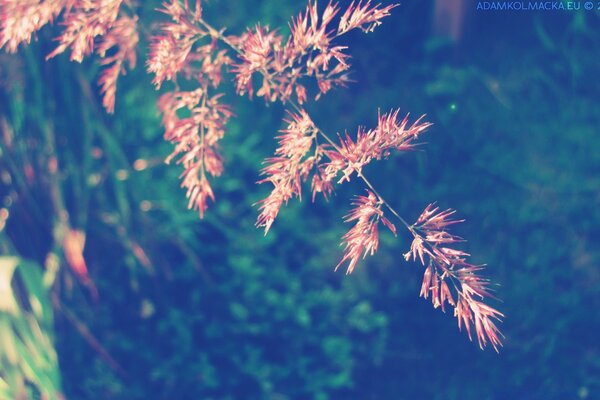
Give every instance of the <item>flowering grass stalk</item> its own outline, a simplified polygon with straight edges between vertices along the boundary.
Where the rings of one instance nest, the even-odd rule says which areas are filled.
[[[309,0],[306,9],[289,22],[290,35],[285,36],[267,26],[257,25],[238,35],[227,35],[204,20],[201,1],[166,0],[159,11],[170,18],[151,31],[150,50],[145,64],[157,90],[169,82],[172,89],[161,96],[158,102],[166,139],[175,146],[167,161],[174,160],[184,168],[181,177],[190,208],[197,210],[202,219],[215,196],[210,180],[219,176],[224,168],[219,144],[226,132],[226,125],[234,113],[222,100],[223,74],[230,73],[238,95],[262,97],[266,102],[280,102],[288,108],[286,127],[281,131],[274,156],[267,159],[259,183],[272,185],[270,194],[258,203],[259,213],[256,225],[265,229],[265,235],[272,227],[282,206],[294,198],[302,198],[303,185],[309,181],[313,201],[320,192],[327,200],[335,186],[356,178],[365,183],[366,195],[357,196],[345,221],[354,224],[343,237],[344,253],[336,269],[347,263],[347,273],[351,273],[362,259],[378,250],[380,222],[396,236],[398,230],[388,217],[396,218],[413,238],[405,259],[421,262],[425,270],[420,296],[431,299],[434,308],[452,306],[460,329],[464,326],[471,339],[473,330],[481,348],[489,343],[498,351],[501,335],[495,324],[504,315],[481,301],[491,295],[488,281],[479,276],[482,267],[467,262],[468,254],[452,246],[462,240],[447,231],[450,226],[461,221],[451,219],[454,211],[442,211],[429,204],[415,223],[409,224],[377,191],[363,173],[363,168],[373,161],[386,159],[394,152],[411,151],[430,124],[421,117],[410,123],[409,115],[402,116],[399,109],[379,114],[375,128],[359,127],[354,134],[330,136],[316,125],[304,107],[310,101],[318,101],[333,88],[347,85],[351,59],[346,47],[338,44],[336,39],[358,28],[366,33],[375,30],[397,5],[373,4],[370,0],[353,2],[342,11],[338,3],[330,2],[320,11],[316,0]],[[70,49],[72,60],[80,62],[95,51],[105,68],[99,79],[104,105],[108,112],[114,111],[118,75],[125,72],[125,65],[135,66],[138,41],[138,20],[128,0],[55,0],[5,0],[0,11],[0,46],[14,53],[20,43],[28,43],[35,32],[62,15],[63,32],[50,58]]]

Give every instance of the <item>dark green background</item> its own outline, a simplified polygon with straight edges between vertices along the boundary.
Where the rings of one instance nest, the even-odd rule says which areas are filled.
[[[365,171],[385,198],[408,220],[415,220],[429,201],[457,209],[466,222],[456,228],[474,262],[484,264],[502,302],[492,303],[507,316],[501,328],[506,337],[499,355],[490,349],[482,351],[457,329],[452,313],[443,314],[418,296],[423,268],[401,258],[411,242],[404,232],[397,238],[383,234],[379,252],[362,263],[351,277],[332,270],[343,253],[338,244],[347,227],[342,221],[353,194],[363,194],[359,181],[342,185],[330,201],[293,202],[283,210],[267,237],[253,226],[258,211],[251,205],[267,194],[268,185],[255,185],[263,158],[271,156],[285,112],[282,107],[226,94],[235,112],[222,145],[227,170],[214,184],[217,201],[202,222],[189,210],[178,180],[179,166],[162,164],[171,147],[164,142],[151,81],[141,64],[120,81],[115,116],[103,113],[94,81],[98,71],[93,62],[69,63],[66,54],[44,63],[57,27],[42,30],[38,41],[15,56],[1,55],[1,114],[17,128],[15,140],[32,161],[39,180],[26,187],[2,184],[2,194],[19,193],[5,231],[21,256],[42,262],[50,247],[51,217],[43,163],[36,164],[44,123],[54,126],[63,190],[74,226],[87,231],[85,257],[101,298],[95,304],[80,286],[69,288],[63,275],[58,293],[127,373],[122,377],[103,362],[59,312],[56,317],[56,335],[64,388],[68,399],[178,399],[589,399],[600,398],[600,350],[598,346],[600,294],[600,149],[600,64],[600,20],[595,12],[476,12],[470,5],[462,40],[457,45],[431,35],[433,1],[405,1],[373,34],[352,33],[341,40],[353,57],[353,85],[333,92],[307,107],[317,124],[330,133],[353,131],[358,124],[375,125],[377,111],[399,107],[415,117],[425,113],[433,125],[418,151],[373,164]],[[287,20],[302,8],[301,1],[209,2],[205,18],[236,33],[260,21],[287,30]],[[152,271],[145,269],[131,251],[138,243],[151,259]],[[153,20],[156,3],[144,2],[141,19]],[[152,167],[138,173],[131,166],[139,157],[150,161]],[[103,150],[102,158],[90,157],[93,146]],[[149,212],[139,208],[142,201],[152,202]],[[128,172],[126,180],[116,179],[120,169]],[[98,184],[89,183],[93,174],[101,178]]]

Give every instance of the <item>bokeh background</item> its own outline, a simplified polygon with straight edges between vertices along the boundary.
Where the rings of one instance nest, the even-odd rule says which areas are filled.
[[[70,64],[67,54],[45,62],[58,27],[43,29],[37,41],[14,55],[0,54],[0,178],[0,242],[2,277],[0,292],[0,396],[10,399],[16,382],[35,399],[41,390],[32,381],[62,389],[67,399],[89,400],[254,399],[600,399],[600,268],[600,79],[600,19],[597,11],[477,12],[475,0],[463,2],[464,9],[436,9],[433,1],[406,1],[373,34],[354,33],[341,40],[353,57],[353,84],[307,106],[316,123],[330,133],[376,123],[377,111],[399,107],[415,116],[423,114],[434,124],[419,151],[373,164],[365,172],[403,217],[413,221],[430,201],[457,209],[466,222],[455,231],[469,241],[463,245],[477,263],[484,263],[501,301],[493,304],[507,316],[501,327],[506,339],[499,355],[489,348],[483,351],[456,327],[456,320],[418,297],[423,268],[401,258],[410,245],[408,235],[383,236],[378,254],[364,261],[350,277],[333,270],[342,253],[338,243],[348,227],[340,220],[347,213],[352,195],[362,191],[359,183],[343,184],[329,202],[304,200],[286,206],[266,238],[254,225],[257,211],[253,204],[266,195],[268,187],[255,184],[263,159],[272,154],[285,109],[226,93],[236,113],[223,142],[227,170],[214,184],[217,200],[203,220],[187,209],[184,193],[179,187],[179,167],[162,163],[171,146],[164,142],[155,103],[157,96],[142,65],[120,80],[115,115],[103,112],[95,81],[99,68],[91,61]],[[287,29],[287,20],[305,6],[301,1],[264,0],[238,2],[210,1],[205,18],[236,33],[258,22]],[[67,210],[73,227],[86,233],[84,257],[99,296],[75,278],[53,240],[60,213]],[[143,2],[141,17],[152,21],[158,2]],[[39,283],[56,278],[50,291]],[[48,161],[57,156],[57,171]]]

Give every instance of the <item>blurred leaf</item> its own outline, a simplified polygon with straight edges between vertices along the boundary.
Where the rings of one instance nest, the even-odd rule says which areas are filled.
[[[0,378],[5,377],[7,381],[1,380],[7,386],[0,385],[0,393],[4,390],[14,398],[21,398],[23,394],[22,382],[29,382],[42,394],[51,400],[60,398],[60,375],[57,356],[54,347],[51,334],[53,327],[52,308],[47,289],[43,287],[42,269],[34,263],[23,261],[16,257],[0,257],[0,270],[2,274],[0,282],[0,299],[5,306],[0,311],[0,359],[1,363]],[[13,294],[14,287],[19,293],[18,297]],[[25,301],[16,301],[17,298]]]
[[[18,307],[13,293],[12,286],[13,273],[19,262],[18,257],[12,257],[2,256],[0,259],[0,312],[6,312],[15,315],[18,313]]]

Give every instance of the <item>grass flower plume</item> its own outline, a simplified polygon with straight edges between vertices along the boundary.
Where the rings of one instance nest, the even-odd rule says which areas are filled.
[[[202,1],[166,0],[158,11],[165,19],[159,24],[148,24],[136,14],[137,7],[131,0],[3,0],[0,9],[0,47],[14,53],[21,44],[28,44],[41,28],[57,21],[62,31],[49,58],[68,52],[72,61],[80,62],[93,55],[102,67],[98,82],[105,109],[111,114],[116,107],[118,77],[136,65],[141,31],[148,34],[150,43],[145,65],[156,89],[163,90],[157,105],[161,113],[165,139],[174,146],[166,162],[173,161],[181,167],[181,185],[185,190],[189,208],[194,209],[202,219],[216,198],[217,179],[226,168],[220,147],[233,111],[226,103],[224,85],[231,84],[237,95],[262,98],[267,103],[279,102],[288,110],[274,155],[266,159],[259,183],[270,189],[268,195],[257,204],[259,213],[256,223],[266,234],[273,226],[283,206],[295,198],[302,199],[303,186],[308,185],[313,202],[321,194],[327,200],[335,187],[349,181],[360,181],[366,191],[355,197],[352,209],[344,220],[353,225],[342,238],[343,255],[336,269],[345,264],[348,275],[358,267],[359,261],[378,250],[380,223],[395,235],[400,234],[393,222],[404,227],[412,242],[404,258],[420,263],[424,269],[420,295],[430,300],[435,308],[452,307],[460,328],[464,328],[471,339],[473,334],[482,348],[488,344],[498,351],[502,336],[495,324],[504,316],[483,301],[492,296],[489,282],[479,274],[484,267],[468,263],[469,255],[455,246],[463,240],[449,232],[451,225],[462,222],[453,218],[455,212],[428,205],[414,224],[409,224],[382,196],[363,173],[365,166],[398,153],[412,151],[430,124],[422,117],[415,119],[397,109],[378,114],[376,125],[332,135],[321,130],[308,111],[312,102],[320,101],[331,90],[348,85],[352,61],[347,47],[340,43],[340,38],[352,31],[373,32],[390,14],[397,4],[383,5],[361,0],[344,7],[333,1],[320,8],[316,0],[310,0],[303,10],[288,21],[289,32],[260,24],[226,35],[225,28],[216,28],[205,20]],[[82,262],[72,262],[83,272]]]

